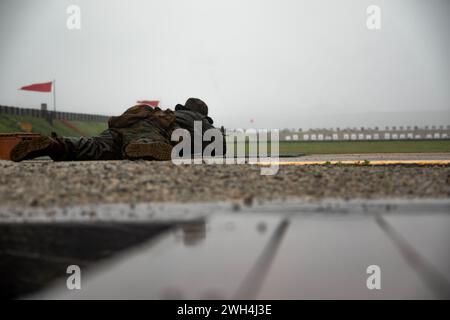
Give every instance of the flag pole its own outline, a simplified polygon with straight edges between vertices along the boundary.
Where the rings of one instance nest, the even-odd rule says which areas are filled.
[[[53,93],[53,103],[54,111],[56,114],[56,81],[54,78],[53,83],[52,89]]]

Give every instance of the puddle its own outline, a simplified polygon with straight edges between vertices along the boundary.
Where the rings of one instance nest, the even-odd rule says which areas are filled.
[[[208,220],[199,220],[181,223],[160,237],[156,243],[140,246],[138,250],[131,250],[125,253],[118,259],[92,270],[83,280],[82,290],[68,291],[63,282],[56,282],[48,289],[31,298],[60,299],[117,299],[121,298],[132,299],[227,299],[235,297],[242,290],[246,293],[245,283],[260,256],[267,256],[266,247],[282,219],[278,217],[249,214],[229,216],[225,215],[216,215]]]
[[[449,274],[447,247],[450,222],[449,200],[377,201],[331,201],[318,204],[295,202],[243,207],[238,211],[233,210],[231,204],[173,205],[161,205],[138,204],[131,208],[125,205],[111,205],[91,206],[97,212],[94,219],[80,214],[81,208],[61,208],[66,214],[49,219],[44,210],[34,217],[31,212],[19,221],[0,221],[0,273],[1,298],[75,299],[207,299],[260,298],[264,299],[333,298],[424,298],[447,297],[448,284],[444,284],[444,290],[436,291],[428,274]],[[428,268],[415,268],[392,239],[377,225],[376,220],[381,214],[386,219]],[[366,289],[367,265],[378,264],[383,271],[383,291],[372,291]],[[82,290],[68,290],[66,285],[67,275],[66,270],[69,265],[78,265],[82,271]]]
[[[171,228],[171,224],[157,223],[147,223],[135,224],[98,222],[98,223],[69,223],[0,224],[0,298],[16,298],[36,292],[60,277],[67,276],[66,270],[69,265],[78,265],[83,271],[99,261],[107,259],[124,250],[143,243],[156,237]]]

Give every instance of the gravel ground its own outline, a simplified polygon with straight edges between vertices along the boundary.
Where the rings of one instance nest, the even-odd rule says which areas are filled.
[[[305,198],[312,199],[335,198],[347,199],[354,198],[372,199],[379,198],[450,198],[450,166],[418,166],[414,165],[380,166],[282,166],[276,176],[260,176],[260,167],[247,165],[214,166],[210,165],[190,165],[176,166],[169,162],[128,161],[80,162],[29,161],[18,163],[0,160],[0,204],[5,205],[36,206],[43,207],[51,205],[74,205],[104,203],[164,202],[165,201],[186,202],[239,200],[248,203],[254,200],[276,200],[292,198]]]

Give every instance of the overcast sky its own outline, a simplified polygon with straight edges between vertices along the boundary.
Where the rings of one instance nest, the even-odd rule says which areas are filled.
[[[57,106],[59,110],[86,113],[119,114],[139,99],[159,99],[164,106],[172,107],[191,96],[203,99],[210,106],[210,112],[216,123],[231,127],[330,127],[341,126],[450,124],[450,0],[445,0],[219,0],[0,0],[0,104],[37,108],[41,102],[52,103],[51,94],[17,91],[19,86],[56,79]],[[381,30],[368,30],[366,8],[373,3],[381,8]],[[66,26],[68,15],[65,10],[73,3],[81,8],[81,30],[69,30]]]

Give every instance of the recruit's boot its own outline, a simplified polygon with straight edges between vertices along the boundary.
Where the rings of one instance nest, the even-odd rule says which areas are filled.
[[[134,141],[130,142],[125,148],[125,153],[128,158],[133,159],[140,159],[159,160],[163,161],[171,159],[172,145],[162,141],[150,141],[146,139],[141,139]]]
[[[25,160],[37,158],[37,157],[48,156],[55,160],[60,158],[63,156],[65,149],[63,144],[57,140],[47,136],[43,136],[38,138],[29,140],[24,140],[19,143],[11,150],[10,155],[11,160],[18,162]]]

